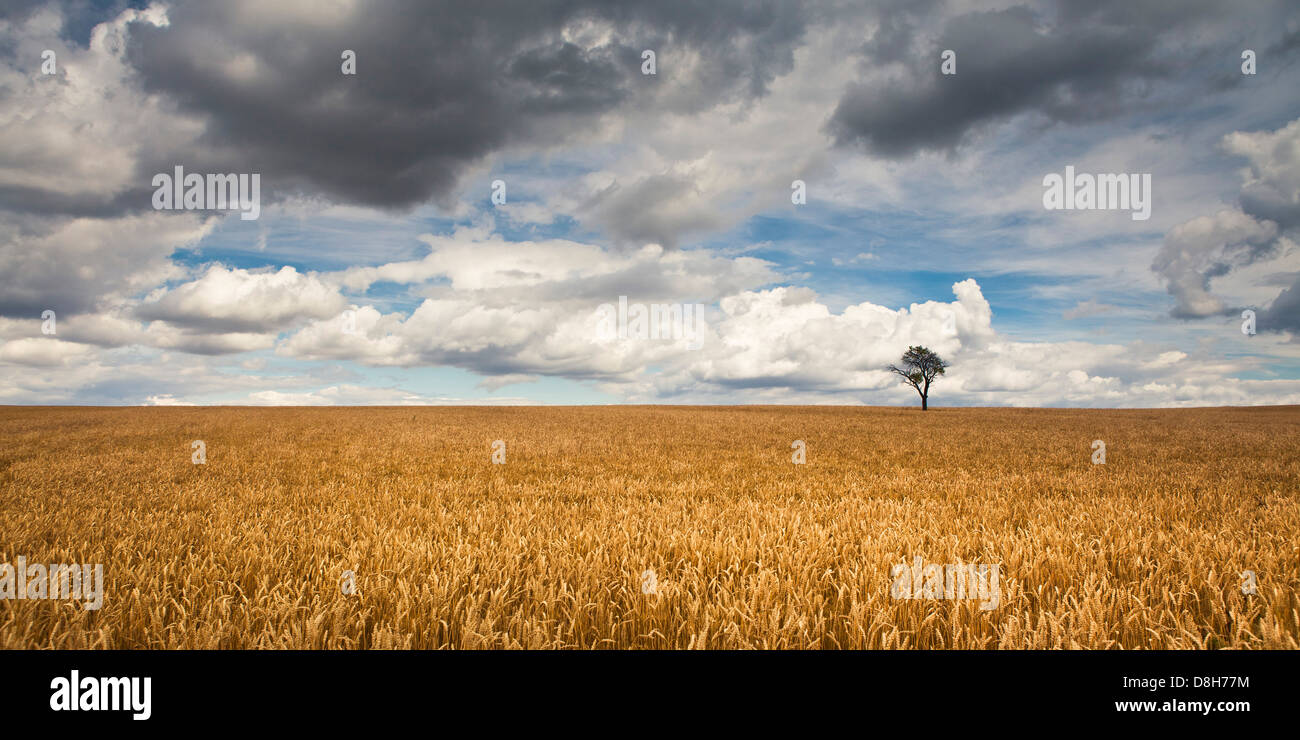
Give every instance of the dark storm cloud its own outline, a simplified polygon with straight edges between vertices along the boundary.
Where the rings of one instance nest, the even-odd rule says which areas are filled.
[[[1144,107],[1186,103],[1177,90],[1224,86],[1223,76],[1198,76],[1193,70],[1199,62],[1236,59],[1248,29],[1262,25],[1269,39],[1278,39],[1278,32],[1258,20],[1262,17],[1286,18],[1285,7],[1266,2],[1231,7],[1207,0],[1176,4],[1127,0],[1120,2],[1071,2],[964,14],[948,19],[937,34],[913,41],[915,22],[886,19],[862,52],[869,68],[900,61],[907,73],[854,85],[844,94],[827,127],[839,144],[860,144],[878,155],[899,159],[923,150],[952,151],[976,128],[1033,112],[1052,122],[1076,123],[1103,120]],[[957,73],[948,77],[940,73],[940,53],[947,48],[956,52]],[[1293,54],[1288,45],[1275,45],[1280,54]]]
[[[262,172],[265,198],[299,192],[379,207],[403,207],[450,196],[467,166],[506,146],[550,144],[591,131],[602,115],[638,104],[655,105],[674,52],[694,51],[710,62],[703,80],[693,81],[693,95],[672,97],[666,105],[702,107],[744,95],[761,95],[774,77],[792,64],[792,48],[802,34],[805,15],[788,3],[717,2],[617,4],[560,0],[549,2],[398,2],[358,5],[354,14],[321,18],[309,4],[304,17],[287,17],[284,7],[262,12],[232,3],[193,3],[171,9],[168,27],[134,26],[128,55],[146,90],[163,94],[207,122],[199,151],[187,152],[195,170]],[[610,37],[587,47],[564,39],[562,31],[586,23],[609,24]],[[178,153],[152,151],[143,171],[168,171]],[[641,76],[641,50],[656,49],[661,78]],[[357,75],[342,75],[340,54],[345,48],[357,52]]]
[[[105,196],[83,193],[69,193],[43,188],[0,184],[0,209],[25,216],[46,215],[56,215],[77,218],[110,218],[129,211],[141,210],[142,205],[149,205],[155,189],[149,188],[134,188]]]
[[[1262,332],[1287,331],[1296,336],[1296,341],[1300,341],[1300,277],[1293,284],[1283,290],[1266,309],[1259,314],[1257,330]]]
[[[1282,291],[1265,310],[1259,312],[1257,322],[1257,331],[1261,333],[1279,333],[1286,332],[1291,335],[1291,342],[1300,343],[1300,278],[1295,283]]]
[[[1259,316],[1258,331],[1273,332],[1287,331],[1298,336],[1296,341],[1300,341],[1300,277],[1289,286],[1285,288]],[[1281,234],[1292,239],[1300,238],[1300,231],[1295,227],[1300,226],[1300,214],[1294,203],[1279,203],[1277,199],[1264,196],[1254,197],[1251,189],[1247,188],[1242,192],[1241,203],[1244,211],[1259,218],[1273,220],[1285,229]],[[1281,249],[1280,238],[1268,244],[1266,249],[1257,250],[1250,261],[1275,255]]]
[[[1284,230],[1290,230],[1300,226],[1300,205],[1295,200],[1295,195],[1281,192],[1270,183],[1253,182],[1243,185],[1239,201],[1244,212],[1263,220],[1270,220],[1276,223]]]

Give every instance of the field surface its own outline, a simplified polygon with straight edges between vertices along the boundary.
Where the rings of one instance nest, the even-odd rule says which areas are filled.
[[[1300,409],[1091,410],[804,407],[305,408],[0,408],[0,562],[103,563],[103,607],[90,611],[74,600],[0,599],[0,648],[1297,648],[1300,637]],[[1000,576],[996,608],[971,598],[894,598],[892,568],[919,559],[928,564],[994,564]],[[1094,439],[1106,443],[1106,464],[1092,464]],[[194,439],[205,444],[206,464],[192,463]],[[792,463],[796,439],[806,444],[806,464]],[[505,464],[492,463],[495,440],[504,442]]]

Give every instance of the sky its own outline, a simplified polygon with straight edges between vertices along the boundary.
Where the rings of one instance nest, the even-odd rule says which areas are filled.
[[[1165,407],[1300,404],[1300,7],[1289,1],[871,2],[359,2],[336,0],[134,3],[0,1],[0,404],[176,405],[671,404],[919,404],[916,392],[887,370],[912,345],[928,346],[951,364],[931,391],[931,406]],[[258,215],[204,204],[160,209],[158,175],[184,173],[257,175]],[[1137,208],[1049,209],[1048,183],[1066,170],[1092,175],[1120,174],[1148,199],[1149,219]],[[703,322],[659,335],[609,331],[619,303],[699,311]]]

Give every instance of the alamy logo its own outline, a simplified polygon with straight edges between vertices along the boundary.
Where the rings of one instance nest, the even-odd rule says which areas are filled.
[[[1075,168],[1071,165],[1065,167],[1065,174],[1050,173],[1044,177],[1043,184],[1046,189],[1043,196],[1043,205],[1048,210],[1130,210],[1132,220],[1144,221],[1150,218],[1151,208],[1151,174],[1075,174]]]
[[[160,173],[154,176],[151,184],[156,188],[152,201],[155,210],[241,210],[240,220],[257,220],[260,215],[260,174],[212,174],[204,175],[193,173],[185,174],[182,166],[175,166],[174,174]]]
[[[103,565],[53,564],[28,564],[25,557],[19,556],[15,565],[0,562],[0,599],[85,599],[84,610],[99,610],[103,603]]]
[[[1256,314],[1254,310],[1248,309],[1244,309],[1241,315],[1243,321],[1241,325],[1241,333],[1250,336],[1256,334]]]
[[[52,711],[133,711],[132,720],[148,720],[151,716],[151,678],[121,677],[115,678],[107,677],[103,678],[90,676],[81,678],[78,670],[73,669],[68,678],[56,677],[50,682],[50,688],[54,690],[49,701]]]
[[[597,308],[597,339],[602,342],[633,339],[687,340],[686,349],[696,350],[701,347],[705,328],[703,304],[629,304],[626,296],[620,296],[617,308],[611,304],[603,304]]]
[[[912,567],[904,563],[893,566],[890,576],[895,579],[891,588],[891,597],[895,599],[981,599],[980,609],[986,611],[997,608],[1000,603],[999,566],[995,564],[925,564],[920,556],[916,556]]]

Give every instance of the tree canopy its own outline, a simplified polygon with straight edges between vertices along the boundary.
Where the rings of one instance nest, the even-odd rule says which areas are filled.
[[[921,398],[923,411],[928,409],[928,395],[931,383],[938,377],[943,375],[949,364],[934,352],[922,346],[910,346],[901,359],[902,367],[891,364],[888,369],[902,377],[904,381],[916,389]]]

